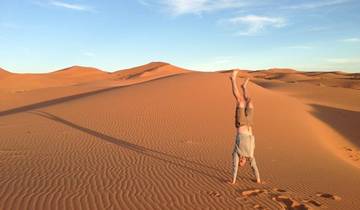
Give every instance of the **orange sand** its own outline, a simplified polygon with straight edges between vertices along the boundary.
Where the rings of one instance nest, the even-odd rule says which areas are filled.
[[[228,71],[208,73],[190,71],[167,64],[157,62],[131,69],[109,73],[90,68],[76,67],[48,74],[34,75],[15,74],[4,78],[0,76],[0,93],[3,99],[0,104],[0,209],[188,209],[307,209],[311,208],[344,209],[357,209],[360,205],[360,172],[356,156],[360,153],[358,131],[360,106],[359,80],[353,79],[354,75],[340,74],[341,79],[291,71],[244,71],[241,75],[252,75],[253,81],[248,85],[255,104],[255,119],[256,155],[261,177],[267,183],[260,185],[255,183],[249,166],[240,169],[237,184],[233,186],[225,182],[230,178],[231,166],[231,153],[235,135],[234,120],[235,103],[232,94]],[[326,81],[320,87],[314,81]]]

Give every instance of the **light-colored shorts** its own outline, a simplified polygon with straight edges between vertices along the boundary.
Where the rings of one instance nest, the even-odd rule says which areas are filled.
[[[254,157],[255,142],[255,138],[254,135],[241,133],[237,133],[236,137],[235,142],[233,153],[237,153],[240,156],[246,157],[250,157],[250,158]]]

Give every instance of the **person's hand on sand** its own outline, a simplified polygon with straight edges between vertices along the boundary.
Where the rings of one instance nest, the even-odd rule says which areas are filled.
[[[226,181],[226,182],[231,185],[235,185],[236,182],[232,180],[230,180]]]
[[[259,179],[260,180],[256,180],[256,183],[259,184],[266,184],[266,182]]]

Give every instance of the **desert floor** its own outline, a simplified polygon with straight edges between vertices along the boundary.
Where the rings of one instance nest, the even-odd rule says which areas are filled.
[[[240,168],[236,185],[226,183],[231,177],[231,155],[235,137],[234,117],[235,101],[231,92],[230,71],[204,72],[186,70],[164,63],[151,63],[140,67],[109,73],[97,69],[77,66],[46,74],[16,74],[0,69],[0,210],[81,209],[312,209],[360,209],[360,81],[358,75],[338,72],[319,73],[313,72],[307,73],[284,69],[274,69],[262,71],[241,71],[240,84],[244,77],[251,77],[249,90],[255,104],[254,129],[256,141],[255,155],[264,184],[255,184],[250,165]]]

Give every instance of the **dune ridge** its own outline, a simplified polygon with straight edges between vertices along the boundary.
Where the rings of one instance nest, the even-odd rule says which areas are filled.
[[[133,79],[143,78],[154,77],[160,77],[176,73],[183,73],[188,72],[190,71],[164,62],[152,62],[147,64],[127,69],[116,71],[112,73],[116,79],[124,80]]]
[[[4,69],[0,68],[0,80],[2,77],[9,76],[11,73],[10,72]]]
[[[103,77],[101,76],[108,75],[109,73],[96,68],[90,67],[77,66],[73,66],[67,68],[48,73],[49,75],[60,78],[65,77],[63,78],[70,77],[76,77],[74,78],[79,80],[83,79],[85,77],[95,77],[97,80],[98,79]],[[100,77],[98,78],[96,78],[96,77]]]

